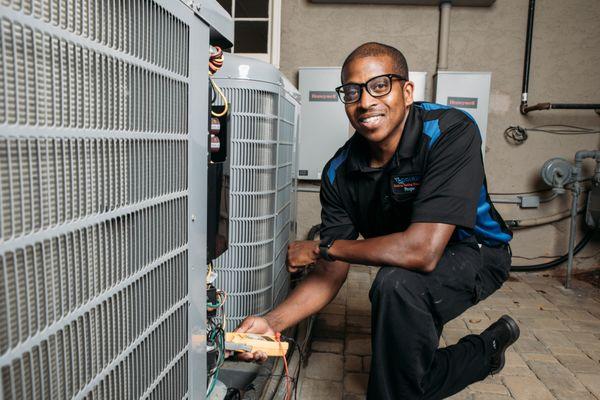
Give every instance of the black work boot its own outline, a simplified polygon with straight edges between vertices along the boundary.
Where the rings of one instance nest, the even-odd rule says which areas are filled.
[[[491,344],[491,358],[490,362],[491,370],[490,374],[496,374],[501,371],[505,364],[505,353],[507,348],[511,345],[516,342],[520,335],[520,330],[514,319],[507,315],[504,315],[481,333],[481,336]]]

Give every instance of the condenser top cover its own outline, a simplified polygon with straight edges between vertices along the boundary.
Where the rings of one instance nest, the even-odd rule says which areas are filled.
[[[203,0],[194,4],[192,1],[192,8],[197,7],[194,11],[198,13],[201,18],[210,26],[210,38],[211,44],[220,46],[225,49],[232,47],[234,42],[234,23],[233,19],[221,5],[215,0]]]
[[[283,84],[280,71],[271,64],[255,59],[227,53],[224,53],[223,67],[214,75],[215,79],[236,79],[263,82],[282,86]]]

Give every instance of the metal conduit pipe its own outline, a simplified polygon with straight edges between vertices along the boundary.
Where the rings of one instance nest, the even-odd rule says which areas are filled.
[[[565,219],[570,217],[572,213],[570,209],[563,212],[547,216],[534,218],[524,219],[514,219],[506,221],[507,225],[512,229],[531,227],[545,225]],[[578,214],[584,211],[584,206],[580,206],[577,211]]]
[[[305,186],[298,186],[297,190],[296,190],[297,192],[316,193],[320,193],[320,186],[311,187]]]
[[[568,256],[567,273],[566,277],[565,286],[567,289],[570,288],[571,282],[571,277],[573,265],[573,261],[574,253],[577,218],[577,206],[580,193],[581,189],[581,185],[577,179],[579,175],[576,175],[576,180],[574,183],[572,191],[573,191],[571,210],[570,223],[569,241],[568,248]]]
[[[451,1],[445,1],[440,4],[440,26],[438,46],[438,70],[448,70],[448,53],[449,41],[450,19],[450,13],[452,6]]]
[[[521,106],[521,113],[526,114],[531,111],[558,109],[584,110],[588,109],[600,111],[600,104],[584,104],[576,103],[572,104],[566,103],[540,103],[530,106],[527,105],[527,102],[523,103],[522,101]]]
[[[526,37],[525,53],[523,73],[522,91],[521,100],[521,112],[524,113],[522,108],[527,106],[528,96],[529,76],[530,72],[531,58],[531,49],[533,30],[533,26],[535,11],[535,0],[530,0],[529,4]]]
[[[523,77],[520,110],[521,114],[525,115],[532,111],[559,109],[581,110],[590,109],[600,113],[600,104],[596,103],[589,104],[575,103],[550,103],[548,102],[540,103],[530,106],[528,104],[528,91],[531,60],[533,30],[535,11],[535,0],[530,0],[529,3],[526,36],[525,55],[524,60]]]
[[[570,288],[571,282],[571,276],[573,267],[573,263],[577,218],[577,208],[579,196],[582,188],[579,176],[581,175],[583,162],[585,159],[592,158],[598,163],[600,162],[600,151],[591,151],[583,150],[577,152],[575,156],[575,165],[573,169],[573,175],[574,181],[572,190],[573,194],[572,200],[571,213],[568,254],[567,274],[565,284],[565,288]],[[598,164],[595,171],[599,170]]]

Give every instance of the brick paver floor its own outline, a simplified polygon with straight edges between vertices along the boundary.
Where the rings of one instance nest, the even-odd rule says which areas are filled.
[[[600,289],[575,279],[571,290],[564,289],[563,282],[546,274],[514,273],[498,292],[446,325],[440,340],[440,346],[453,344],[466,334],[480,332],[501,315],[507,313],[517,320],[521,329],[521,338],[507,353],[507,362],[502,372],[470,386],[450,399],[455,400],[553,400],[600,400]],[[313,335],[312,352],[306,367],[301,372],[299,398],[303,400],[347,400],[364,399],[370,363],[370,307],[368,291],[377,271],[373,268],[357,266],[352,268],[347,281],[334,301],[318,315]]]

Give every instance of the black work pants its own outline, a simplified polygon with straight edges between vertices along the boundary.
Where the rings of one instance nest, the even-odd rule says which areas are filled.
[[[458,392],[470,384],[485,378],[490,372],[489,362],[491,345],[479,335],[469,335],[462,338],[457,344],[439,349],[438,345],[444,324],[460,315],[466,310],[498,289],[508,277],[510,266],[510,252],[507,246],[495,248],[462,242],[448,245],[434,272],[426,274],[395,267],[381,267],[369,293],[372,305],[372,359],[367,399],[372,400],[411,399],[442,399]]]

